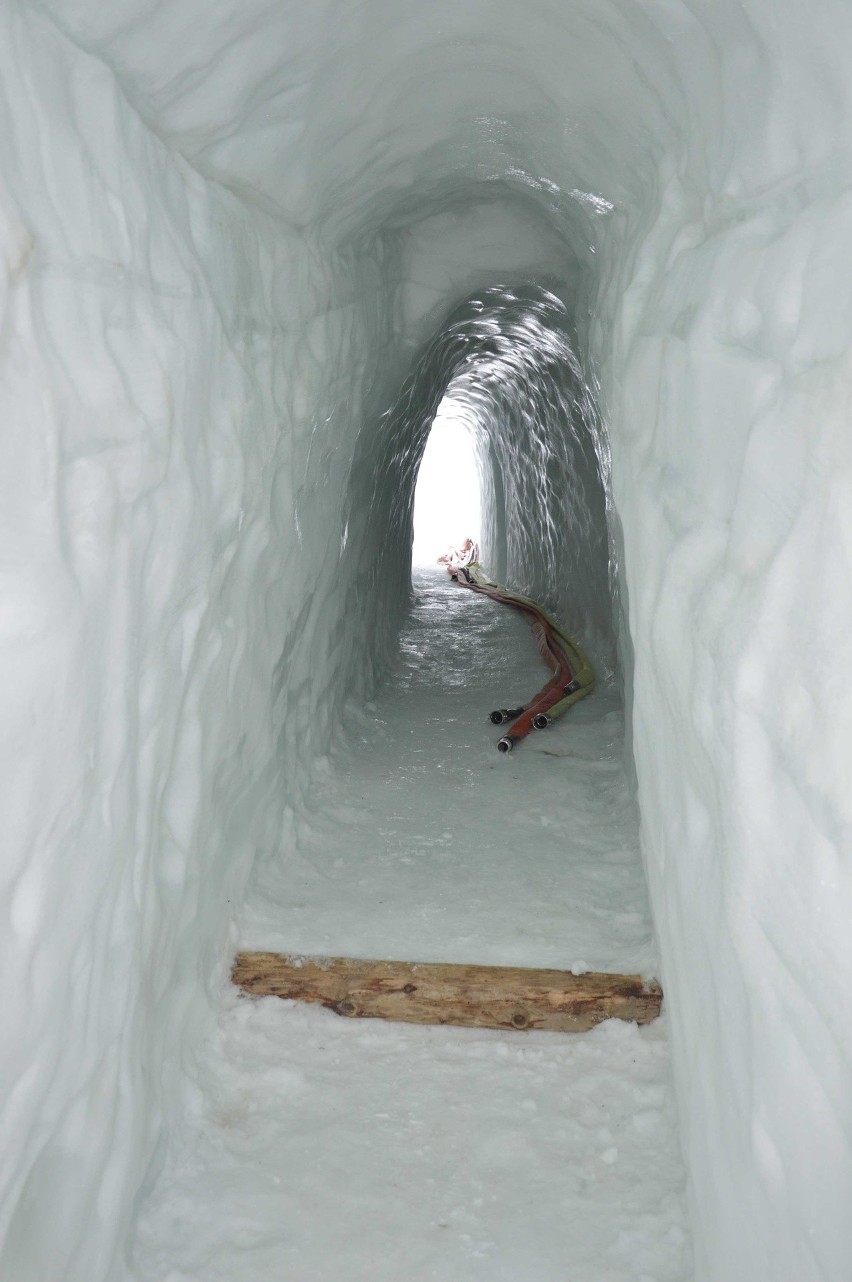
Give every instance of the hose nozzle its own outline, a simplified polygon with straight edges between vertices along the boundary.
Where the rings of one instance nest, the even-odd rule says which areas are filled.
[[[506,754],[512,750],[515,740],[515,736],[504,736],[498,741],[497,746],[499,752]]]
[[[552,718],[545,713],[541,712],[534,717],[532,724],[534,728],[540,730],[548,728],[552,723]]]
[[[516,708],[506,709],[505,708],[496,710],[490,713],[490,719],[493,724],[501,724],[514,719],[522,714],[525,710],[524,705]]]

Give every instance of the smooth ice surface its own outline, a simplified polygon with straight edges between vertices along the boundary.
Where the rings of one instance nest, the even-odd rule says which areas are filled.
[[[548,596],[608,672],[621,657],[645,859],[666,992],[700,1282],[848,1282],[852,1245],[852,1035],[844,1015],[852,956],[850,591],[852,459],[849,446],[852,238],[852,9],[839,0],[474,0],[260,0],[247,6],[228,0],[19,0],[0,12],[0,333],[2,580],[3,871],[0,952],[8,997],[0,1083],[0,1273],[23,1282],[124,1282],[124,1245],[139,1189],[151,1183],[199,1041],[213,1028],[232,922],[254,858],[269,859],[348,698],[366,698],[389,655],[406,592],[411,493],[431,414],[451,382],[477,411],[484,468],[484,538],[495,574]]]
[[[548,677],[525,617],[453,583],[441,568],[414,573],[415,604],[400,637],[400,658],[376,702],[347,709],[347,732],[318,769],[302,812],[287,814],[281,849],[257,865],[238,924],[241,947],[299,953],[605,970],[657,975],[658,967],[638,842],[638,813],[624,774],[622,705],[617,689],[602,686],[547,732],[536,732],[514,753],[504,757],[494,748],[501,732],[487,721],[490,709],[520,702]]]

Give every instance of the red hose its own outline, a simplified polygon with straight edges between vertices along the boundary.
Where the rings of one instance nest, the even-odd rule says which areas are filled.
[[[533,603],[525,603],[504,595],[494,589],[477,583],[461,569],[456,580],[473,591],[481,593],[500,603],[508,605],[524,613],[530,618],[532,630],[540,653],[553,672],[553,676],[524,707],[523,711],[510,725],[498,743],[498,747],[505,752],[532,730],[534,717],[540,713],[545,712],[563,698],[565,687],[573,681],[574,676],[571,666],[546,617]]]

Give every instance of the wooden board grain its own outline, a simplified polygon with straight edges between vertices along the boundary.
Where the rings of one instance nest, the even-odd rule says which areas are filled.
[[[565,971],[509,967],[305,957],[265,952],[248,952],[237,955],[231,978],[245,993],[320,1004],[340,1015],[416,1023],[519,1030],[586,1031],[609,1017],[646,1024],[660,1014],[662,991],[656,982],[643,980],[642,976],[593,972],[577,976]]]

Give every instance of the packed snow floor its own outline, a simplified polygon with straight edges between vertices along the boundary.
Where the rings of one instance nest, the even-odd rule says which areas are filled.
[[[623,713],[619,693],[601,687],[546,732],[535,732],[509,756],[500,755],[495,746],[504,730],[487,721],[491,709],[521,704],[550,677],[523,615],[453,583],[439,568],[414,572],[415,604],[401,638],[399,662],[376,705],[349,709],[347,732],[332,760],[320,763],[306,814],[287,816],[284,851],[260,866],[240,925],[243,947],[301,953],[613,970],[657,975],[657,959],[638,844],[638,816],[623,770]]]
[[[273,998],[252,1002],[227,991],[217,1036],[199,1062],[196,1102],[174,1134],[164,1171],[143,1207],[133,1258],[139,1282],[684,1282],[691,1272],[664,1018],[644,1029],[612,1020],[586,1035],[522,1034],[353,1021]],[[281,857],[259,868],[241,924],[241,946],[298,952],[655,972],[655,957],[637,845],[636,816],[621,766],[622,716],[617,693],[600,690],[554,727],[501,758],[487,712],[533,692],[543,667],[523,618],[426,570],[415,574],[416,602],[402,640],[400,661],[376,705],[355,711],[329,762],[320,763],[314,793],[303,815],[290,815]]]

